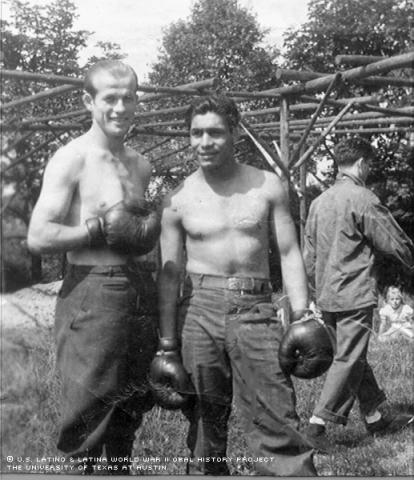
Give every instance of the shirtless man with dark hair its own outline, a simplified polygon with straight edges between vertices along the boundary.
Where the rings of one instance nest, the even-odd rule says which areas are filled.
[[[275,174],[238,163],[233,156],[239,115],[234,101],[224,97],[210,97],[196,100],[188,114],[190,140],[200,167],[166,198],[163,211],[161,240],[162,266],[159,280],[160,330],[161,334],[159,355],[166,354],[166,362],[176,363],[172,368],[184,368],[189,374],[196,391],[196,405],[186,413],[190,420],[188,443],[194,464],[205,474],[229,474],[226,451],[228,422],[233,395],[244,423],[248,446],[253,456],[263,460],[254,463],[257,474],[304,476],[316,474],[312,459],[312,450],[299,433],[293,386],[290,379],[280,369],[277,352],[283,329],[272,308],[269,275],[269,244],[272,234],[280,251],[282,273],[295,317],[301,315],[308,301],[305,271],[284,187]],[[177,307],[180,284],[180,274],[185,251],[186,274],[181,298]]]
[[[93,66],[86,77],[83,102],[91,114],[92,124],[88,131],[58,150],[47,165],[39,198],[32,215],[28,236],[29,249],[37,253],[66,252],[68,263],[62,287],[57,300],[55,326],[57,349],[57,364],[63,383],[63,417],[57,447],[69,457],[91,458],[78,466],[90,474],[94,469],[94,458],[103,455],[103,446],[109,462],[108,473],[127,473],[130,465],[117,461],[121,457],[130,457],[136,429],[141,423],[143,412],[153,406],[146,382],[147,369],[157,343],[152,315],[155,287],[149,272],[129,269],[129,257],[147,254],[154,246],[160,230],[157,216],[146,209],[143,198],[151,176],[151,167],[146,159],[124,144],[124,137],[133,121],[137,100],[137,76],[130,67],[118,61],[103,61]]]

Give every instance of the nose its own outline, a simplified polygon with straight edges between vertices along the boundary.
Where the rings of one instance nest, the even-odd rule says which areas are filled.
[[[118,112],[122,112],[125,111],[125,105],[123,99],[118,99],[114,106],[114,111]]]
[[[212,144],[211,137],[208,132],[204,132],[201,139],[201,146],[206,147],[210,146]]]

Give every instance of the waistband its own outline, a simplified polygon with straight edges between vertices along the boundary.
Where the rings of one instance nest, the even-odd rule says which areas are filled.
[[[130,271],[126,264],[118,265],[109,265],[105,266],[93,265],[85,265],[67,264],[66,269],[67,273],[90,274],[108,276],[123,276],[127,275]]]
[[[222,289],[233,291],[238,291],[244,293],[271,293],[272,287],[269,279],[262,279],[251,277],[230,277],[201,274],[187,273],[187,276],[191,281],[195,287],[203,288]]]

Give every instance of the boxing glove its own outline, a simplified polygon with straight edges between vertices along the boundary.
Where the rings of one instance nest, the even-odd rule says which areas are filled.
[[[89,240],[89,246],[92,248],[98,246],[107,245],[112,249],[120,253],[126,254],[143,255],[151,251],[155,246],[161,231],[160,221],[157,213],[141,206],[130,206],[121,201],[107,210],[102,218],[94,217],[87,220],[86,225],[88,230]]]
[[[296,321],[291,324],[282,338],[278,353],[280,366],[285,374],[295,376],[299,378],[308,379],[318,377],[328,370],[333,360],[334,352],[333,342],[323,321],[317,315],[307,312],[300,320]]]
[[[160,338],[160,348],[157,353],[150,366],[148,381],[154,397],[157,403],[164,408],[172,410],[185,407],[189,399],[189,395],[193,390],[189,377],[183,366],[178,350],[176,339]]]

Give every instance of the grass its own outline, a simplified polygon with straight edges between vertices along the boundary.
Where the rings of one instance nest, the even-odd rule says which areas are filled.
[[[25,466],[27,457],[34,463],[35,458],[60,456],[55,446],[59,416],[58,405],[59,385],[54,366],[54,352],[52,330],[42,327],[22,331],[12,328],[2,329],[2,364],[1,441],[2,473],[14,473],[7,468],[7,456],[14,456],[14,464]],[[413,430],[375,438],[367,436],[356,406],[352,412],[347,427],[329,425],[328,433],[332,441],[333,450],[330,455],[317,455],[315,459],[319,475],[334,476],[406,476],[414,474]],[[186,420],[180,412],[167,411],[156,407],[146,415],[142,427],[137,433],[133,455],[141,459],[134,464],[136,474],[171,474],[176,475],[185,473],[185,458],[189,453],[186,447]],[[369,358],[380,385],[386,390],[389,402],[396,409],[413,412],[414,399],[413,386],[413,346],[402,339],[386,344],[371,343]],[[248,456],[241,428],[235,411],[230,422],[228,455],[232,460],[230,467],[232,475],[246,475],[253,472],[249,461],[235,462],[236,457]],[[303,423],[308,419],[321,388],[323,377],[311,381],[295,380],[298,401],[297,410]],[[149,457],[169,457],[165,470],[144,470],[143,466],[164,465],[163,459],[149,459]]]

